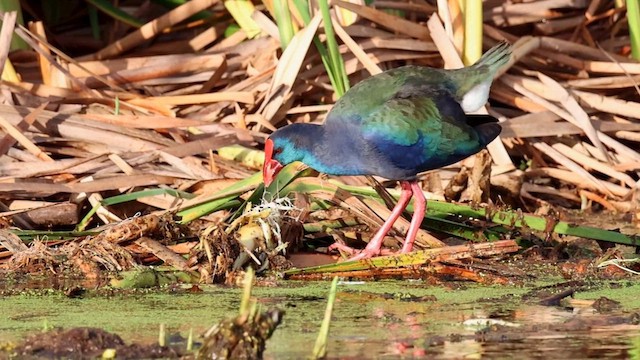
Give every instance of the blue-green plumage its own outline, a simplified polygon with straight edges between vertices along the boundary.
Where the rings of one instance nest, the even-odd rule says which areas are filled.
[[[500,126],[490,116],[469,116],[464,113],[474,111],[486,103],[490,85],[497,70],[508,61],[510,53],[509,46],[500,45],[487,52],[479,62],[470,67],[456,70],[444,70],[413,66],[407,66],[387,71],[362,81],[346,93],[334,106],[323,125],[303,124],[291,124],[269,136],[275,146],[273,158],[283,164],[298,160],[321,172],[337,175],[377,175],[391,179],[401,180],[414,178],[417,173],[454,163],[481,150],[500,133]]]

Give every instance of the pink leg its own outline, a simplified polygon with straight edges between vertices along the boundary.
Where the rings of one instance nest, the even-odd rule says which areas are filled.
[[[359,260],[374,257],[380,254],[382,245],[385,237],[392,227],[395,222],[405,209],[407,206],[413,192],[411,183],[407,181],[401,181],[402,192],[397,204],[393,209],[388,219],[387,219],[362,252],[358,253],[348,260]],[[353,249],[339,244],[333,244],[329,249],[339,249],[354,253],[356,253]]]
[[[402,248],[401,253],[407,253],[411,252],[417,233],[421,225],[422,221],[424,217],[426,206],[426,200],[424,194],[417,181],[412,181],[410,184],[412,192],[414,196],[414,211],[408,232],[407,233],[405,241]]]

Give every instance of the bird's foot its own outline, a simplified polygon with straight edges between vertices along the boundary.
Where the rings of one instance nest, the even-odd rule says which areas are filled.
[[[351,257],[346,260],[350,261],[367,259],[379,256],[389,255],[395,253],[391,251],[386,249],[371,249],[367,248],[363,249],[355,249],[344,244],[339,243],[335,243],[331,245],[327,248],[331,251],[332,250],[337,250],[341,251],[350,255]]]

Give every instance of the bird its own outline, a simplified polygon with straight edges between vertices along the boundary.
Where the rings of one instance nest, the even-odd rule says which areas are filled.
[[[507,64],[511,56],[511,46],[503,41],[489,50],[475,63],[468,67],[450,70],[420,66],[408,65],[388,70],[363,80],[351,88],[336,102],[327,115],[323,124],[293,123],[276,130],[265,140],[264,151],[263,179],[265,186],[270,185],[283,166],[298,160],[319,172],[331,175],[373,175],[400,182],[402,190],[398,201],[388,218],[362,251],[337,243],[329,249],[340,249],[349,253],[352,261],[381,256],[384,237],[414,197],[414,212],[400,253],[410,253],[425,214],[426,199],[416,178],[419,173],[453,164],[483,149],[501,133],[501,127],[496,119],[488,115],[471,115],[486,104],[493,79],[499,69]]]

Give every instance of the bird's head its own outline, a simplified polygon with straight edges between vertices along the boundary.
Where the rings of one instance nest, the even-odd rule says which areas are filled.
[[[271,134],[265,143],[264,152],[265,150],[265,161],[263,167],[263,179],[265,186],[269,186],[283,166],[291,163],[295,161],[303,161],[308,160],[312,153],[314,129],[321,128],[317,125],[303,124],[292,124],[284,127]]]

